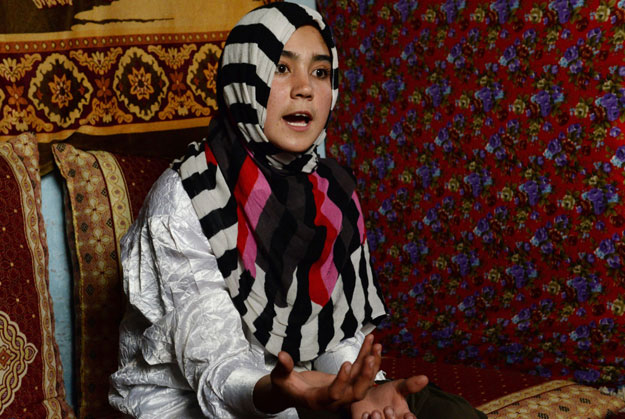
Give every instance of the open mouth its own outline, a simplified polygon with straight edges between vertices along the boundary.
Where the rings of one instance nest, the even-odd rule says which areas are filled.
[[[288,124],[292,126],[300,127],[304,127],[308,125],[312,119],[311,115],[307,113],[301,112],[290,114],[283,116],[283,118],[286,122]]]

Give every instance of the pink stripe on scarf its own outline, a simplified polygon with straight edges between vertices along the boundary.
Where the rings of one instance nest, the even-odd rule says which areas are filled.
[[[252,276],[256,276],[255,262],[257,255],[257,246],[254,235],[260,216],[271,193],[271,189],[265,177],[259,172],[256,181],[249,191],[248,197],[244,209],[246,222],[246,226],[248,233],[242,258],[244,267],[249,270]]]

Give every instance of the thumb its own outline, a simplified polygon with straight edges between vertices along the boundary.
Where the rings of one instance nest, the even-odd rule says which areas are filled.
[[[428,378],[424,375],[419,375],[417,376],[413,376],[407,379],[399,380],[397,387],[397,389],[404,397],[410,394],[416,393],[422,390],[428,383]]]
[[[271,373],[271,376],[273,379],[278,378],[282,378],[288,376],[293,370],[294,366],[294,362],[291,356],[285,351],[281,351],[278,355],[278,361],[275,366]]]

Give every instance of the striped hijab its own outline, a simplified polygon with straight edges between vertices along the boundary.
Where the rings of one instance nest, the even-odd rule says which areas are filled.
[[[311,25],[319,29],[332,55],[332,106],[336,103],[338,62],[335,46],[329,29],[317,11],[291,3],[273,3],[248,13],[233,29],[226,42],[220,65],[218,84],[221,116],[212,120],[206,140],[191,145],[184,157],[172,166],[180,175],[216,257],[233,301],[245,324],[261,344],[273,355],[284,349],[297,361],[311,360],[346,338],[352,337],[364,325],[377,323],[386,313],[379,286],[372,276],[362,214],[356,194],[354,177],[332,159],[320,159],[315,150],[325,137],[325,129],[308,151],[296,154],[284,152],[269,143],[263,131],[271,82],[284,45],[299,26]]]

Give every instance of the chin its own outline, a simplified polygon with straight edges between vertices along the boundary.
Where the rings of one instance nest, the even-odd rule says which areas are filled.
[[[282,150],[293,154],[301,154],[305,152],[310,148],[308,147],[304,148],[298,147],[291,147],[283,148],[281,147]]]
[[[273,144],[282,150],[289,153],[298,154],[304,153],[312,147],[314,143],[314,140],[309,141],[305,141],[294,139],[293,141],[281,142],[275,142],[270,140]]]
[[[296,154],[304,153],[311,148],[321,132],[321,130],[310,130],[304,133],[295,133],[284,130],[279,130],[265,129],[265,134],[268,141],[278,148],[286,152]]]

